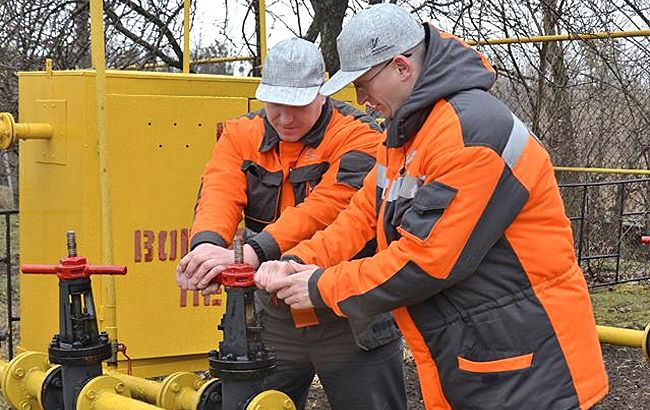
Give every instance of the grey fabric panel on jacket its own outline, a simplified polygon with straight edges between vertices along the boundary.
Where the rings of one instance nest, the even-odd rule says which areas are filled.
[[[447,101],[452,105],[460,120],[464,142],[466,146],[488,146],[501,155],[506,145],[513,126],[513,117],[511,112],[504,104],[489,93],[479,89],[460,92]]]
[[[291,182],[295,199],[293,204],[297,205],[303,202],[307,196],[307,184],[309,184],[309,189],[311,190],[320,183],[323,175],[329,168],[330,164],[327,162],[321,162],[321,163],[309,165],[292,169],[289,175],[289,181]]]
[[[190,250],[192,250],[197,246],[203,243],[208,243],[223,247],[226,247],[226,242],[224,238],[219,234],[215,232],[209,231],[202,231],[193,235],[191,241],[190,246]]]
[[[275,260],[279,259],[281,255],[281,251],[277,242],[268,232],[263,231],[247,241],[255,251],[260,263],[271,260]]]
[[[463,138],[466,146],[485,146],[489,147],[499,154],[511,169],[516,165],[529,139],[530,132],[524,124],[500,101],[488,93],[482,90],[475,89],[458,93],[448,101],[454,108],[460,120],[463,133]]]
[[[269,223],[274,221],[278,213],[279,202],[281,186],[283,179],[283,175],[282,171],[271,172],[255,162],[248,160],[244,160],[241,166],[241,170],[246,174],[247,186],[246,185],[247,201],[245,212],[246,216],[262,223]],[[251,226],[251,230],[262,231]]]
[[[358,190],[363,186],[363,182],[365,178],[375,165],[376,161],[374,157],[366,153],[358,151],[351,151],[342,156],[339,164],[339,168],[336,179],[338,183],[344,184]]]
[[[435,181],[433,181],[421,187],[410,203],[410,207],[404,214],[401,220],[402,228],[422,240],[426,239],[455,196],[458,190]]]

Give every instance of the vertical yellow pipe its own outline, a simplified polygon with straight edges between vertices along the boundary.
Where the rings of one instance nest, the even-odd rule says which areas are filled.
[[[266,14],[265,7],[265,0],[260,0],[258,5],[259,9],[259,33],[260,39],[259,37],[260,49],[260,64],[263,65],[265,61],[267,47],[266,46],[266,31],[265,12]]]
[[[4,376],[7,368],[9,364],[7,361],[0,359],[0,383],[4,380]],[[4,387],[0,385],[0,388]]]
[[[191,0],[184,0],[184,40],[183,63],[183,74],[189,74],[190,70],[190,10]]]
[[[96,113],[99,159],[99,173],[101,208],[101,264],[109,265],[113,264],[113,248],[111,202],[110,193],[110,167],[108,145],[106,102],[106,80],[103,11],[103,0],[90,0],[91,24],[91,48],[92,64],[95,71]],[[102,278],[102,287],[103,295],[102,300],[104,329],[113,343],[117,341],[115,280],[113,276],[107,275]],[[112,367],[117,365],[113,362]]]

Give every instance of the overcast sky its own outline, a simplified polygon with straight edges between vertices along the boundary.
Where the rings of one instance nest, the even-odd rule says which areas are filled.
[[[226,9],[224,5],[224,0],[195,0],[196,13],[191,37],[193,46],[199,45],[206,46],[210,44],[218,37],[226,17]],[[267,12],[266,16],[267,30],[267,47],[271,47],[280,41],[295,36],[286,26],[298,31],[298,20],[291,9],[278,1],[267,1]],[[250,1],[238,0],[229,0],[228,5],[228,24],[226,28],[226,34],[238,47],[238,51],[243,54],[247,54],[242,33],[242,24],[247,11],[246,4]],[[254,35],[254,15],[250,14],[247,19],[245,31],[248,36]],[[312,19],[306,11],[302,15],[301,27],[304,34]],[[253,36],[252,42],[256,41]]]

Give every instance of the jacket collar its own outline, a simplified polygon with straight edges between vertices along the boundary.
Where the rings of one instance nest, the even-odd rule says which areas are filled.
[[[384,145],[390,148],[401,147],[417,133],[429,115],[434,105],[441,99],[449,98],[459,92],[472,89],[490,90],[496,79],[496,73],[483,56],[456,38],[440,31],[428,24],[424,24],[425,32],[425,53],[422,71],[415,84],[412,93],[397,111],[393,119],[387,126],[387,137]]]
[[[299,141],[306,145],[315,148],[319,146],[323,139],[327,128],[332,118],[333,112],[332,102],[330,98],[327,98],[320,116],[314,125]],[[266,117],[266,113],[264,109],[261,109],[258,114],[264,119],[264,135],[258,151],[263,153],[268,151],[275,147],[279,143],[280,139],[278,134]]]

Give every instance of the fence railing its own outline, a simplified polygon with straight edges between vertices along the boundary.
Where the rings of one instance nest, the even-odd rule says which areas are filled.
[[[17,275],[17,262],[18,254],[17,250],[18,242],[13,240],[18,231],[11,223],[17,223],[18,210],[12,210],[0,210],[0,220],[4,220],[4,255],[0,260],[5,266],[5,288],[6,292],[5,309],[5,323],[6,329],[2,337],[6,343],[6,355],[8,359],[12,359],[14,355],[14,347],[15,323],[19,321],[20,317],[14,314],[14,303],[18,301],[14,296],[15,285],[13,275]]]
[[[640,244],[640,237],[647,234],[649,211],[648,207],[650,191],[650,178],[604,181],[560,184],[574,232],[577,258],[591,287],[599,287],[650,279],[645,269],[650,253],[650,249]],[[579,204],[572,209],[579,208],[578,215],[572,214],[568,203],[573,202],[579,196]],[[621,264],[626,261],[626,269],[622,273]],[[573,201],[569,198],[573,190]],[[597,267],[594,261],[600,261]],[[610,190],[603,194],[602,190]],[[593,192],[601,191],[598,195]],[[579,195],[575,194],[578,189]]]

